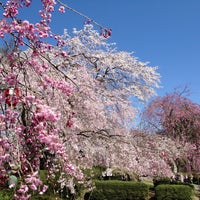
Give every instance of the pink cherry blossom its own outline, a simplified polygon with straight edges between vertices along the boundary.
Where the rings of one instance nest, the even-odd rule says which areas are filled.
[[[58,10],[60,11],[58,12],[65,13],[65,7],[64,6],[60,6]]]

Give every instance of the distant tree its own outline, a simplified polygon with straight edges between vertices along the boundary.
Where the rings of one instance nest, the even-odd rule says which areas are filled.
[[[146,130],[150,130],[155,133],[165,135],[171,138],[181,142],[183,145],[187,142],[192,143],[188,152],[188,158],[194,157],[191,162],[196,163],[200,161],[199,159],[200,141],[200,105],[191,101],[189,98],[185,97],[182,92],[175,91],[174,93],[165,95],[164,97],[158,97],[152,100],[145,110],[142,118],[144,126]],[[197,168],[197,164],[193,165],[194,170],[199,170]]]

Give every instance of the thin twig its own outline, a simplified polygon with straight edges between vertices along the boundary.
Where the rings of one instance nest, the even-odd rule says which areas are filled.
[[[76,10],[64,3],[59,0],[56,0],[59,4],[63,6],[69,10],[70,10],[75,13],[85,18],[89,21],[100,27],[100,28],[105,30],[108,28],[106,28],[92,19],[89,17],[83,14]]]

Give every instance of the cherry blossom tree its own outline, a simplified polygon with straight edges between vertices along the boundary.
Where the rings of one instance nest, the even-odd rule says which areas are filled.
[[[18,18],[18,14],[25,8],[30,6],[32,2],[28,0],[12,0],[0,3],[2,12],[0,23],[0,38],[5,41],[9,35],[13,40],[12,46],[8,45],[1,53],[0,74],[0,148],[0,161],[1,179],[6,178],[8,169],[14,168],[20,178],[20,184],[14,197],[16,199],[31,199],[32,190],[42,194],[47,190],[48,186],[43,184],[38,173],[43,166],[47,171],[49,179],[55,179],[56,173],[56,187],[62,190],[65,185],[74,193],[73,180],[83,183],[84,179],[81,169],[86,166],[90,165],[93,154],[87,154],[84,159],[80,154],[84,144],[91,147],[88,152],[94,152],[98,148],[102,149],[99,137],[107,138],[104,142],[110,155],[117,150],[112,145],[116,146],[116,139],[112,140],[113,137],[125,137],[127,133],[127,127],[132,124],[136,111],[131,101],[133,97],[141,101],[147,100],[154,94],[159,82],[159,75],[156,71],[157,67],[151,67],[146,63],[138,61],[132,54],[127,52],[117,51],[114,44],[110,44],[106,41],[111,34],[110,29],[104,29],[103,33],[94,30],[92,24],[86,24],[80,32],[75,29],[72,36],[65,31],[63,36],[54,34],[51,29],[51,17],[57,8],[59,12],[64,13],[66,6],[59,1],[41,0],[42,9],[38,11],[41,19],[35,24],[25,19]],[[118,152],[122,159],[126,154],[128,146],[124,145]],[[85,143],[84,138],[90,138],[90,143]],[[97,158],[96,163],[100,163]]]
[[[93,29],[92,25],[86,25],[83,30],[80,31],[74,30],[75,37],[71,38],[66,33],[63,37],[64,44],[63,46],[68,56],[63,64],[63,59],[55,61],[57,65],[67,66],[66,72],[68,76],[77,86],[74,92],[70,97],[69,103],[74,111],[76,121],[75,126],[79,126],[81,132],[86,132],[102,130],[107,131],[110,129],[126,127],[133,124],[137,108],[132,103],[130,99],[132,97],[136,98],[142,101],[149,99],[155,92],[154,88],[158,87],[159,75],[156,71],[156,67],[150,67],[145,63],[140,62],[129,53],[127,52],[118,52],[115,47],[115,45],[106,43],[105,38],[100,35],[97,31]],[[88,112],[89,109],[92,112]]]
[[[113,170],[117,169],[123,173],[136,174],[140,177],[147,176],[150,178],[160,176],[165,176],[169,177],[173,176],[178,172],[182,172],[178,163],[179,159],[183,158],[187,159],[188,151],[191,147],[191,143],[185,143],[184,145],[178,141],[163,135],[153,134],[149,134],[136,130],[131,130],[130,133],[125,136],[115,136],[117,135],[110,136],[106,134],[102,134],[98,137],[94,134],[91,136],[82,135],[80,148],[81,152],[80,156],[82,160],[87,160],[87,163],[93,166],[102,166],[111,168]]]
[[[200,119],[200,105],[192,102],[189,98],[185,97],[183,92],[174,91],[176,92],[167,95],[163,97],[158,97],[154,99],[150,103],[146,109],[143,114],[143,118],[145,126],[147,126],[147,129],[152,131],[156,133],[165,135],[182,143],[183,145],[189,142],[191,144],[188,150],[188,158],[193,170],[198,172],[199,168],[197,163],[199,163],[199,153],[200,155],[199,148],[200,142],[199,134],[200,123],[199,125]]]

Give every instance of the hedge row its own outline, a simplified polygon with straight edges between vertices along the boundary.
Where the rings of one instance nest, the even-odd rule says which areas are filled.
[[[157,200],[192,200],[193,193],[194,191],[192,187],[185,185],[180,185],[164,184],[162,185],[158,185],[155,189],[155,195]]]
[[[95,181],[96,188],[92,191],[90,193],[86,193],[84,200],[143,200],[148,199],[149,193],[149,189],[151,189],[147,184],[139,182],[125,181],[111,180],[105,181],[101,181],[97,180],[99,181]],[[194,191],[193,187],[186,185],[161,184],[155,187],[155,194],[156,200],[192,200],[193,194],[194,196]],[[60,199],[59,196],[61,195],[54,195],[51,190],[46,193],[48,194],[40,195],[33,195],[32,200],[47,200]],[[13,194],[13,190],[7,189],[0,189],[0,200],[8,200],[12,199]],[[65,195],[61,199],[71,200],[72,199],[76,199]]]
[[[113,180],[108,180],[110,181],[95,181],[96,189],[94,189],[91,193],[87,193],[85,196],[85,200],[89,200],[87,199],[94,200],[139,200],[143,200],[147,199],[149,191],[149,189],[147,185],[143,183],[137,182],[133,182],[129,181],[129,182]]]

